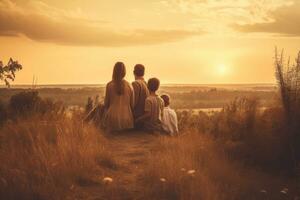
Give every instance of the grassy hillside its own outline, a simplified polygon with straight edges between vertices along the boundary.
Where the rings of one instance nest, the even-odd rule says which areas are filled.
[[[153,136],[140,132],[125,132],[120,135],[106,135],[92,124],[86,124],[82,122],[85,113],[79,110],[74,110],[72,115],[66,115],[63,105],[41,98],[35,93],[23,93],[13,97],[7,106],[2,106],[2,113],[6,113],[7,118],[3,119],[0,131],[0,169],[0,199],[181,199],[296,199],[300,194],[298,177],[299,171],[298,162],[290,151],[291,139],[285,135],[287,125],[284,119],[284,109],[278,104],[263,111],[259,110],[257,99],[239,98],[226,105],[222,111],[211,115],[201,112],[197,115],[186,112],[178,113],[180,131],[179,136],[173,138],[166,136]]]

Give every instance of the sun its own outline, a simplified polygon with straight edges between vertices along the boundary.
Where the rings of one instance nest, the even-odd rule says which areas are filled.
[[[216,70],[217,74],[221,76],[223,76],[227,74],[228,72],[228,67],[224,64],[219,64],[218,66],[217,64]]]

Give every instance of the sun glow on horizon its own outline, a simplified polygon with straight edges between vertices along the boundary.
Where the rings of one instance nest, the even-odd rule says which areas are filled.
[[[218,66],[217,64],[216,71],[217,75],[220,76],[225,76],[229,74],[229,67],[225,64],[219,64]]]

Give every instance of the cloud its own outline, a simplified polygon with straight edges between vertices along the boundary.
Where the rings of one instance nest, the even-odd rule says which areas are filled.
[[[203,28],[210,33],[228,31],[230,34],[232,31],[231,24],[250,24],[266,22],[270,21],[271,17],[269,13],[283,6],[288,4],[291,0],[170,0],[166,1],[161,1],[162,6],[165,6],[171,12],[180,13],[184,16],[189,15],[194,18],[189,22],[195,27],[199,26]]]
[[[66,11],[51,7],[44,3],[39,1],[31,1],[22,6],[9,0],[2,0],[0,3],[0,36],[18,36],[23,35],[33,40],[68,45],[97,46],[125,46],[144,45],[157,44],[176,41],[204,33],[202,31],[182,30],[157,30],[139,29],[123,31],[125,30],[116,30],[104,26],[105,22],[98,20],[94,20],[85,16],[80,10],[72,13]]]
[[[233,27],[237,30],[243,32],[260,32],[278,34],[282,36],[300,36],[300,2],[298,1],[291,5],[287,6],[281,7],[271,12],[271,20],[267,22],[249,24],[239,25],[234,25]]]

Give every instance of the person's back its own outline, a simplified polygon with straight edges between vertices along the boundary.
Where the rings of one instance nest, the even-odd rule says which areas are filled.
[[[146,99],[149,95],[149,90],[148,90],[146,81],[144,79],[144,75],[145,69],[143,65],[139,64],[136,64],[134,70],[135,81],[133,82],[132,83],[133,89],[134,91],[135,103],[133,111],[134,117],[136,119],[143,115],[144,113],[145,105],[145,101]]]
[[[171,109],[169,105],[170,105],[170,99],[169,95],[162,95],[161,98],[163,99],[165,107],[164,106],[162,121],[162,127],[165,132],[173,136],[174,135],[178,133],[178,121],[176,112],[172,109]]]
[[[106,92],[104,105],[106,109],[105,120],[105,125],[108,131],[117,131],[129,129],[133,128],[133,115],[132,110],[134,103],[134,96],[133,91],[130,84],[125,80],[123,80],[125,73],[120,81],[117,77],[107,84],[106,88]]]
[[[161,131],[162,126],[162,121],[164,104],[163,100],[157,95],[153,95],[153,94],[146,98],[145,105],[145,112],[149,112],[150,114],[150,115],[149,119],[145,121],[145,126],[146,130],[153,131]]]
[[[161,121],[163,113],[164,103],[163,101],[156,93],[159,87],[159,80],[155,78],[149,79],[148,86],[148,87],[150,94],[146,99],[145,102],[145,111],[144,115],[143,115],[137,119],[137,122],[144,122],[144,126],[145,130],[150,131],[161,131]]]

